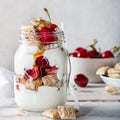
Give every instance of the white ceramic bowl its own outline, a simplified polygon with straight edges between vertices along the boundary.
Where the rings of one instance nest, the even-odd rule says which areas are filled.
[[[89,82],[95,83],[98,82],[96,83],[100,82],[103,82],[101,78],[97,75],[96,74],[97,69],[101,67],[106,65],[110,66],[114,66],[114,64],[118,62],[119,59],[117,58],[82,58],[70,57],[71,63],[71,73],[70,82],[73,83],[74,83],[74,79],[75,75],[76,75],[80,73],[81,73],[87,76],[89,80]]]
[[[112,78],[104,76],[101,75],[100,77],[102,78],[103,82],[107,84],[108,85],[116,87],[120,89],[120,79],[114,78]]]

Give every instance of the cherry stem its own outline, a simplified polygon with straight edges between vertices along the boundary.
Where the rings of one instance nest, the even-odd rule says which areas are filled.
[[[48,17],[51,24],[51,18],[49,12],[47,8],[44,8],[44,10]]]
[[[120,46],[117,47],[116,45],[113,49],[113,52],[114,54],[119,52],[120,50]]]
[[[97,45],[97,40],[95,39],[93,40],[93,44],[89,46],[91,47],[93,51],[97,51],[95,47],[96,43]]]

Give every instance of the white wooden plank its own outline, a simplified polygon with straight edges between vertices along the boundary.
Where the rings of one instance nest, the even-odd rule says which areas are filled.
[[[104,102],[84,102],[80,103],[80,105],[81,107],[79,113],[77,116],[77,120],[97,120],[95,119],[100,120],[119,120],[120,118],[120,102],[108,102],[110,103]],[[41,116],[40,112],[29,112],[21,110],[19,107],[15,106],[9,106],[11,107],[1,108],[0,109],[0,120],[50,120],[49,118],[43,117]],[[72,103],[68,103],[68,104],[73,105],[74,103],[70,102]]]
[[[93,101],[101,101],[99,100],[104,101],[120,101],[120,93],[115,95],[111,95],[106,92],[105,89],[105,84],[98,83],[96,84],[90,84],[86,87],[84,88],[76,86],[73,85],[74,93],[78,99],[78,100],[82,101],[86,100],[84,101],[90,101],[88,100]],[[70,92],[69,92],[68,96],[68,100],[74,100],[74,99]]]

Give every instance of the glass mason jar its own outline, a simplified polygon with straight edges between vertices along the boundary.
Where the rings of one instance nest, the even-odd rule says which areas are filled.
[[[66,101],[67,93],[68,74],[69,74],[67,70],[68,62],[68,57],[69,57],[64,47],[63,46],[64,39],[64,35],[62,31],[54,33],[57,39],[57,41],[52,42],[48,42],[32,41],[32,40],[32,35],[28,37],[25,33],[21,33],[20,45],[16,51],[14,59],[14,70],[16,74],[15,77],[14,82],[15,100],[17,104],[17,105],[26,110],[33,111],[42,111],[49,108],[56,108],[60,105],[64,105]],[[48,34],[49,38],[52,34]],[[31,40],[27,41],[26,39],[31,39]]]

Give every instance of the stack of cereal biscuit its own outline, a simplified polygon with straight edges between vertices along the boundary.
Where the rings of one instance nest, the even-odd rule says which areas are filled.
[[[100,67],[96,72],[97,75],[103,75],[111,78],[115,78],[120,79],[120,63],[117,63],[113,66],[115,67],[104,66]],[[113,86],[108,86],[108,84],[105,88],[105,91],[109,94],[118,94],[119,93],[119,89]]]
[[[111,78],[120,78],[120,63],[116,63],[114,67],[104,66],[99,68],[96,72],[97,75],[104,75]]]
[[[76,120],[76,111],[74,107],[72,106],[58,106],[58,108],[56,109],[51,109],[53,108],[45,110],[42,114],[42,115],[50,118],[55,120],[58,119],[71,120]]]

